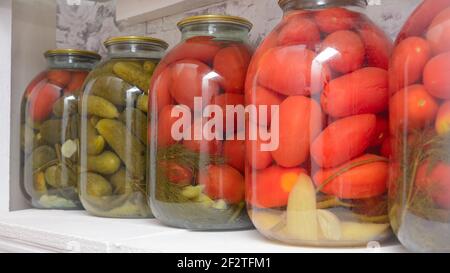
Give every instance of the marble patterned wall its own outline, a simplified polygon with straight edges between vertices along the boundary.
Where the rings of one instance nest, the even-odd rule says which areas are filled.
[[[221,3],[185,12],[130,26],[118,23],[115,19],[115,2],[124,0],[95,1],[91,0],[57,0],[58,9],[57,16],[57,46],[62,48],[67,47],[83,48],[105,53],[102,42],[110,36],[123,35],[148,35],[164,39],[173,47],[181,38],[175,23],[186,16],[209,13],[237,15],[247,18],[253,22],[255,26],[251,33],[250,41],[253,45],[257,45],[278,22],[282,14],[275,0],[228,0]],[[385,30],[390,36],[394,38],[408,16],[422,0],[369,0],[370,5],[367,10],[369,16]]]

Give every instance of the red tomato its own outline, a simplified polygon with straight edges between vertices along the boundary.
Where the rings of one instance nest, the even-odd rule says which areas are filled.
[[[70,71],[62,70],[51,70],[47,72],[47,77],[50,83],[54,84],[62,88],[64,88],[70,83],[72,76]]]
[[[188,132],[190,132],[190,139],[183,139],[183,145],[188,149],[195,152],[207,154],[220,154],[222,147],[221,148],[222,142],[214,135],[206,135],[204,124],[205,125],[207,121],[206,119],[198,119],[193,122],[190,128],[187,128]],[[197,135],[197,132],[202,132],[202,135]],[[213,129],[214,133],[216,132],[214,127]]]
[[[394,94],[390,100],[390,126],[391,134],[398,134],[400,129],[402,132],[409,132],[415,129],[420,129],[429,124],[433,124],[438,110],[438,105],[434,98],[427,92],[423,85],[412,85]]]
[[[444,209],[450,209],[450,165],[442,162],[440,162],[430,170],[429,162],[425,162],[418,170],[415,182],[418,189],[430,195],[434,202],[440,207]]]
[[[323,41],[321,48],[322,54],[326,54],[324,52],[331,50],[334,50],[338,52],[331,52],[332,54],[329,58],[328,62],[331,68],[336,71],[342,73],[346,73],[354,71],[362,67],[365,59],[365,46],[362,40],[359,35],[352,31],[342,30],[343,31],[338,31],[331,34]]]
[[[429,27],[428,31],[426,35],[427,39],[429,42],[434,53],[437,54],[445,52],[450,51],[450,6],[440,12],[434,19]]]
[[[172,127],[175,123],[180,117],[172,117],[172,113],[173,109],[177,107],[182,107],[180,106],[168,105],[164,107],[163,107],[161,111],[158,115],[158,125],[157,140],[158,146],[163,147],[165,147],[173,145],[177,143],[177,141],[173,138],[172,133]]]
[[[388,168],[388,164],[385,158],[370,154],[366,154],[334,169],[327,169],[318,171],[314,176],[314,181],[317,187],[321,187],[326,181],[327,183],[321,190],[324,194],[335,196],[342,199],[362,199],[371,198],[383,195],[387,192]],[[330,180],[334,175],[336,177]]]
[[[271,49],[264,55],[259,63],[259,67],[257,71],[258,83],[262,86],[284,95],[307,95],[314,94],[321,91],[324,85],[329,80],[329,72],[325,66],[316,60],[316,54],[302,46],[286,46]]]
[[[157,109],[159,113],[164,107],[173,103],[173,100],[170,94],[170,87],[172,82],[172,78],[171,67],[166,67],[155,80],[152,87],[150,89],[149,112],[152,109]]]
[[[84,71],[81,71],[77,72],[73,72],[72,74],[72,78],[71,80],[64,90],[64,93],[67,94],[73,93],[75,91],[80,89],[83,85],[86,78],[88,74],[88,72]]]
[[[220,78],[219,83],[224,90],[228,93],[243,93],[244,91],[245,79],[248,67],[251,57],[250,49],[245,46],[241,45],[232,45],[220,50],[216,55],[214,59],[214,68],[215,72],[219,74]]]
[[[407,86],[415,83],[421,79],[423,70],[431,55],[431,49],[427,41],[418,37],[413,37],[403,40],[394,50],[391,59],[389,71],[390,91],[393,93]]]
[[[203,63],[196,60],[183,60],[174,64],[172,68],[172,81],[170,90],[173,98],[180,104],[186,105],[192,109],[194,106],[194,98],[198,97],[203,99],[203,107],[210,103],[212,97],[219,92],[219,87],[217,83],[217,78],[215,78],[210,68]]]
[[[338,120],[328,126],[314,141],[311,148],[311,154],[316,163],[323,168],[330,168],[338,166],[364,153],[369,146],[371,141],[374,137],[376,125],[376,116],[372,114],[367,114],[363,115],[352,116]]]
[[[313,49],[315,45],[319,43],[321,38],[319,28],[312,19],[306,18],[304,14],[300,14],[302,15],[293,16],[288,19],[286,23],[281,29],[278,38],[278,44],[282,46],[297,44],[302,44],[307,46],[308,48]]]
[[[364,43],[368,66],[376,67],[388,70],[389,63],[389,59],[391,55],[393,47],[392,41],[386,34],[371,23],[367,23],[360,26],[359,34]]]
[[[237,132],[243,130],[245,122],[245,115],[242,115],[242,121],[238,123],[238,115],[239,114],[235,113],[229,117],[227,117],[227,106],[231,107],[235,107],[241,105],[244,109],[245,101],[244,96],[239,94],[228,93],[224,93],[224,94],[213,96],[211,104],[219,106],[222,110],[223,116],[223,132],[226,134]],[[228,133],[227,126],[228,120],[232,119],[234,120],[234,130],[229,132]]]
[[[199,184],[205,186],[205,192],[210,198],[214,200],[221,199],[225,200],[228,204],[238,204],[245,200],[245,183],[244,178],[241,173],[232,167],[225,165],[211,165],[204,170],[201,170],[199,176]]]
[[[288,204],[289,195],[299,178],[300,174],[307,172],[303,169],[299,168],[284,168],[277,166],[273,166],[264,170],[248,173],[246,177],[247,181],[246,190],[247,188],[246,196],[247,202],[253,206],[260,208],[270,208],[283,207]]]
[[[25,97],[27,97],[33,92],[36,90],[41,89],[47,82],[46,75],[47,77],[47,72],[42,72],[33,79],[28,85],[25,91]]]
[[[322,127],[322,113],[320,107],[317,102],[309,98],[301,96],[290,96],[280,106],[279,148],[271,153],[274,159],[280,166],[289,168],[301,165],[309,158],[310,150],[310,145],[313,139],[319,134]]]
[[[434,96],[441,99],[450,99],[450,79],[449,75],[450,69],[450,52],[439,55],[431,59],[424,68],[423,79],[424,84],[427,91]]]
[[[357,13],[348,10],[344,8],[330,8],[322,10],[316,13],[315,19],[321,31],[326,33],[330,33],[342,30],[348,30],[354,27],[359,16]]]
[[[254,54],[249,65],[245,82],[245,92],[246,98],[248,97],[250,92],[257,84],[256,73],[260,65],[260,61],[267,51],[272,48],[277,46],[277,41],[278,33],[272,32],[267,36],[258,48]]]
[[[159,161],[159,166],[165,173],[170,183],[172,183],[181,186],[190,186],[193,178],[193,174],[191,170],[186,167],[179,164],[175,162],[167,161]]]
[[[280,93],[273,92],[267,89],[260,86],[256,86],[254,90],[251,94],[246,101],[247,105],[256,105],[258,114],[257,120],[258,118],[258,124],[262,126],[270,125],[272,112],[271,109],[272,106],[279,106],[283,101],[285,97],[279,94]],[[267,118],[265,121],[260,119],[260,114],[263,115],[262,110],[262,106],[267,106]]]
[[[163,60],[163,64],[167,64],[168,65],[181,60],[186,59],[193,59],[198,60],[205,63],[211,64],[215,56],[221,48],[218,42],[214,41],[214,37],[210,36],[201,36],[188,39],[183,43],[179,45],[170,51]]]
[[[409,18],[398,37],[397,42],[398,43],[402,41],[408,37],[415,36],[421,36],[426,30],[434,18],[439,13],[450,5],[450,0],[432,0],[430,1],[424,1]]]
[[[390,137],[385,138],[382,144],[381,149],[381,155],[387,158],[390,158],[392,154],[392,146],[395,139],[393,137],[389,136]]]
[[[447,101],[441,105],[437,115],[435,127],[436,128],[436,132],[440,135],[444,135],[450,132],[450,101]]]
[[[324,110],[330,115],[334,117],[342,117],[359,114],[371,113],[375,114],[383,112],[388,108],[389,93],[388,88],[388,75],[387,71],[379,68],[371,67],[367,67],[335,79],[328,84],[322,94],[321,103]]]
[[[29,98],[28,107],[28,111],[33,121],[37,122],[41,122],[49,118],[52,113],[53,108],[53,104],[60,98],[61,94],[61,88],[52,84],[46,83],[40,90],[36,90],[31,93]]]
[[[245,140],[237,140],[235,136],[235,140],[225,140],[223,146],[223,152],[222,150],[223,155],[226,159],[228,164],[236,169],[242,173],[245,171],[245,155],[246,157],[245,149],[246,145]]]
[[[250,138],[247,130],[246,147],[246,158],[250,166],[255,169],[259,170],[264,169],[271,165],[273,161],[272,155],[270,151],[263,151],[261,147],[262,144],[267,144],[270,142],[261,140],[259,134],[257,135],[258,137],[254,140]]]
[[[375,132],[374,137],[370,145],[372,147],[376,147],[382,145],[385,139],[389,137],[389,124],[387,118],[381,115],[377,117]]]

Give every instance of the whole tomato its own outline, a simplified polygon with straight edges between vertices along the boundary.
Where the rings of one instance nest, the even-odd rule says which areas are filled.
[[[200,175],[199,173],[198,183],[205,186],[205,192],[210,198],[214,200],[221,199],[225,200],[228,204],[237,204],[244,201],[245,189],[245,183],[244,178],[241,173],[232,167],[228,165],[209,165],[205,170],[201,170]]]

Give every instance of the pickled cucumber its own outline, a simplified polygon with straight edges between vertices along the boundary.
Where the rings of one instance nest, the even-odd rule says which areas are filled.
[[[56,120],[48,120],[43,123],[40,129],[40,131],[42,138],[49,144],[53,144],[51,145],[63,143],[62,142],[61,138],[63,137],[62,130],[62,120],[58,120],[54,119]]]
[[[85,144],[86,142],[86,148],[89,156],[90,155],[97,155],[103,152],[105,145],[105,141],[103,137],[99,135],[97,131],[92,123],[88,121],[87,123],[86,121],[86,136],[87,138]]]
[[[56,165],[49,167],[45,172],[45,179],[48,185],[52,186],[53,188],[57,188],[76,187],[77,185],[77,181],[76,174],[68,168],[64,166],[60,165]]]
[[[88,171],[90,171],[105,175],[109,175],[113,174],[118,171],[119,167],[120,169],[121,162],[118,156],[114,153],[109,151],[106,151],[101,154],[97,156],[88,156],[87,159],[87,167]]]
[[[137,187],[141,186],[144,190],[145,188],[144,181],[140,180],[137,180],[132,178],[127,175],[125,168],[121,168],[118,172],[111,176],[110,180],[113,186],[114,192],[114,194],[119,195],[129,194],[133,192],[134,191],[134,187],[139,186]]]
[[[45,180],[45,176],[44,172],[39,172],[33,175],[33,183],[34,189],[37,193],[42,194],[46,192],[47,190],[47,188]]]
[[[78,101],[74,95],[68,95],[62,97],[55,102],[53,106],[53,112],[56,117],[61,118],[65,115],[68,116],[78,113],[77,112]]]
[[[45,144],[45,142],[40,133],[35,133],[34,129],[30,128],[27,124],[22,124],[21,135],[21,149],[27,154],[31,153],[33,149],[34,148]]]
[[[86,190],[87,194],[91,197],[99,197],[110,196],[112,193],[112,187],[108,181],[103,177],[100,175],[93,173],[86,173]]]
[[[62,144],[70,139],[74,139],[78,138],[78,119],[74,116],[66,119],[58,119],[48,120],[43,123],[40,128],[40,133],[45,142],[52,145],[57,144]]]
[[[90,92],[94,95],[105,99],[117,106],[123,106],[132,105],[141,91],[136,92],[131,85],[119,78],[112,76],[102,76],[95,80],[95,81]]]
[[[136,103],[136,107],[143,112],[147,113],[148,111],[148,95],[143,94],[139,96]]]
[[[56,159],[56,153],[54,149],[49,146],[44,145],[37,148],[31,153],[28,159],[28,161],[33,170],[36,170],[43,167],[43,166]]]
[[[148,93],[150,82],[150,78],[143,69],[140,69],[135,66],[125,62],[117,62],[113,67],[113,71],[117,76],[121,78],[128,83],[139,88],[142,92]]]
[[[103,98],[96,96],[85,96],[81,102],[80,105],[81,108],[79,112],[84,115],[85,114],[92,115],[104,118],[116,118],[119,116],[119,112],[116,106],[107,100]]]
[[[147,144],[147,116],[139,110],[135,108],[128,108],[120,114],[119,119],[120,120],[129,128],[134,135],[140,139],[142,143]]]
[[[124,163],[127,169],[134,178],[143,178],[145,174],[145,166],[146,160],[145,155],[146,147],[130,132],[127,129],[123,123],[117,120],[103,119],[98,122],[96,128],[100,135],[103,136],[106,141],[109,145],[116,153]]]
[[[144,61],[143,68],[146,73],[151,75],[155,71],[156,65],[157,64],[151,61],[146,61],[145,63]]]

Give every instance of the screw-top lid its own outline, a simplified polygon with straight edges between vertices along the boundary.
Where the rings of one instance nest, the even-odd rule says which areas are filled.
[[[95,52],[91,51],[74,49],[52,49],[54,50],[49,50],[44,53],[44,55],[47,59],[47,57],[62,56],[73,56],[84,57],[99,60],[101,59],[101,56]]]
[[[244,18],[236,16],[224,15],[200,15],[198,16],[193,16],[185,18],[179,22],[178,23],[177,25],[180,30],[187,26],[192,24],[211,23],[227,23],[242,26],[248,28],[249,30],[254,26],[251,22]]]
[[[118,37],[113,37],[105,41],[104,44],[107,47],[112,45],[121,44],[127,44],[131,43],[140,44],[145,44],[158,46],[162,48],[166,49],[169,47],[168,43],[160,39],[155,38],[151,37],[137,36],[122,36]]]
[[[304,8],[310,8],[326,6],[341,6],[352,5],[356,6],[365,7],[367,6],[367,0],[278,0],[278,3],[281,8],[285,8],[285,5],[292,2],[296,2],[302,6]]]

